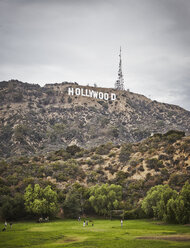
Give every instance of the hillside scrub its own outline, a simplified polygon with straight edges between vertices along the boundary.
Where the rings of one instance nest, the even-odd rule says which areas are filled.
[[[58,208],[63,208],[64,216],[75,217],[80,213],[105,215],[101,213],[93,206],[89,200],[90,196],[90,189],[96,185],[100,187],[106,184],[111,185],[120,186],[122,189],[121,201],[117,199],[119,204],[111,207],[106,209],[106,215],[111,214],[111,209],[116,212],[124,211],[127,218],[141,218],[142,216],[159,218],[165,221],[170,221],[174,218],[176,223],[183,218],[176,215],[180,210],[174,206],[179,205],[181,209],[188,209],[185,204],[184,199],[175,198],[176,192],[178,196],[186,182],[190,182],[190,155],[187,148],[187,144],[189,144],[189,137],[179,138],[175,143],[170,143],[160,134],[149,138],[139,143],[118,145],[115,146],[111,143],[106,144],[87,150],[74,145],[64,149],[63,147],[59,150],[33,156],[22,156],[0,161],[0,213],[1,217],[20,218],[26,216],[27,212],[19,214],[19,209],[23,208],[24,200],[23,196],[29,184],[33,187],[37,184],[44,189],[49,185],[53,191],[57,192],[57,198]],[[158,185],[163,186],[167,193],[166,195],[158,194],[160,197],[164,197],[165,201],[160,203],[164,212],[159,211],[159,206],[154,206],[154,211],[150,214],[142,213],[141,203],[150,189]],[[165,213],[176,216],[175,218],[166,216]],[[165,185],[169,185],[171,190],[167,189]],[[169,148],[172,152],[167,154]],[[76,182],[81,186],[75,186]],[[153,151],[153,145],[156,147]],[[171,193],[173,196],[170,200]],[[184,222],[188,221],[184,218]]]

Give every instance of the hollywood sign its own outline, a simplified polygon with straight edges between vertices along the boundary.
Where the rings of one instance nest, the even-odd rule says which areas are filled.
[[[68,95],[72,95],[89,97],[103,100],[112,100],[112,101],[116,100],[116,94],[114,93],[106,93],[98,91],[91,90],[89,89],[79,88],[75,88],[69,87],[68,90]]]

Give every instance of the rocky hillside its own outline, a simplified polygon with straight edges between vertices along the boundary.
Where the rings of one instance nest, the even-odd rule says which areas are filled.
[[[164,133],[170,130],[179,130],[184,131],[186,135],[190,134],[190,112],[183,109],[177,106],[152,101],[144,96],[125,91],[118,91],[110,89],[79,86],[75,83],[50,84],[43,87],[26,83],[23,83],[16,80],[7,81],[0,82],[0,157],[8,158],[14,156],[19,156],[24,154],[45,153],[48,151],[57,150],[75,144],[81,147],[88,148],[97,146],[111,141],[114,144],[121,144],[125,142],[138,142],[148,137],[154,133]],[[106,100],[91,98],[86,96],[68,95],[68,88],[70,87],[98,91],[112,93],[116,94],[116,100]]]

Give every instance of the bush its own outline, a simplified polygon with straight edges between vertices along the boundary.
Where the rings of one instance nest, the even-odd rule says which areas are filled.
[[[68,99],[68,103],[72,103],[72,99],[69,95]]]
[[[77,153],[81,151],[81,148],[75,145],[71,145],[73,146],[69,146],[66,148],[66,152],[67,152],[73,156]]]
[[[119,136],[119,129],[116,127],[112,127],[110,130],[111,137],[112,136],[116,138]]]
[[[170,186],[176,188],[174,187],[179,187],[183,186],[186,181],[188,180],[189,176],[187,174],[177,173],[173,173],[172,175],[171,173],[169,180],[169,184]]]
[[[111,157],[115,157],[116,155],[116,153],[114,152],[110,152],[108,156]]]
[[[163,134],[163,136],[164,140],[168,141],[170,144],[173,143],[178,140],[185,136],[185,132],[175,130],[171,130],[169,131],[165,134]]]
[[[116,173],[116,177],[115,180],[117,183],[118,184],[122,185],[125,181],[129,175],[129,173],[127,172],[119,171]]]
[[[112,143],[108,143],[106,144],[100,145],[100,146],[96,148],[96,154],[103,155],[104,155],[108,154],[113,147],[113,144]]]
[[[2,197],[1,202],[2,206],[1,207],[1,215],[4,219],[11,220],[15,220],[26,215],[26,212],[24,210],[24,202],[23,195],[19,193],[16,193],[14,197],[6,196]]]
[[[138,165],[138,161],[136,161],[132,160],[130,163],[131,166],[135,166]]]
[[[14,130],[15,139],[18,141],[23,142],[25,141],[25,136],[28,135],[29,135],[30,131],[28,127],[25,125],[18,125]]]
[[[129,161],[132,150],[132,145],[130,144],[125,144],[127,145],[123,145],[120,152],[119,157],[119,161],[123,163],[125,163]]]
[[[159,171],[161,167],[162,169],[164,166],[163,167],[163,162],[159,160],[156,158],[151,158],[153,159],[149,159],[145,162],[147,163],[147,167],[150,169],[154,169],[155,171]]]

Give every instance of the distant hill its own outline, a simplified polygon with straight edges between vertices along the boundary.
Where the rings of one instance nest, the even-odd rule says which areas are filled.
[[[188,136],[190,133],[190,112],[177,106],[153,101],[141,95],[126,91],[117,91],[113,89],[89,87],[81,86],[75,83],[48,84],[43,87],[22,82],[15,80],[6,81],[0,82],[0,157],[8,158],[14,156],[38,154],[60,149],[65,148],[69,145],[75,145],[86,148],[94,147],[111,141],[114,145],[130,142],[137,142],[146,138],[155,133],[164,133],[170,130],[175,130],[184,131]],[[116,100],[107,100],[92,98],[86,96],[68,95],[68,88],[71,87],[91,91],[116,94]]]

